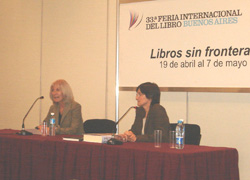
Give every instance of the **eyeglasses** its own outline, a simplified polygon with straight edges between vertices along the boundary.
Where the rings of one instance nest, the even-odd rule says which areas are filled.
[[[138,92],[140,93],[136,93],[136,97],[139,97],[145,94]]]

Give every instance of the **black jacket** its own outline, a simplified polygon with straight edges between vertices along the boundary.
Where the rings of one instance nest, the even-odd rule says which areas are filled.
[[[167,115],[166,111],[164,107],[158,104],[155,104],[150,107],[145,124],[144,131],[144,135],[142,135],[143,118],[145,117],[145,111],[143,107],[139,107],[136,111],[136,115],[134,123],[131,128],[131,131],[135,134],[137,138],[136,141],[139,142],[153,142],[154,140],[154,130],[162,130],[162,141],[164,142],[168,142],[169,140],[169,132],[170,128],[169,119]]]

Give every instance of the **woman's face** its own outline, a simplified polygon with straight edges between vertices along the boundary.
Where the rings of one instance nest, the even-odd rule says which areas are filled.
[[[152,100],[147,98],[145,94],[141,93],[141,91],[139,88],[136,94],[137,105],[140,107],[144,107],[148,106],[149,107],[151,103]]]
[[[51,91],[52,97],[53,102],[58,103],[62,102],[63,100],[63,94],[58,84],[56,84],[52,87]]]

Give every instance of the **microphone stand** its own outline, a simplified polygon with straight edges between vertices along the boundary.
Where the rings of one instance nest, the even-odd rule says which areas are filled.
[[[22,130],[16,133],[16,134],[25,136],[28,135],[33,135],[33,133],[26,131],[25,128],[24,122],[27,116],[35,104],[39,99],[43,99],[45,97],[42,96],[40,97],[38,97],[34,102],[28,111],[23,119],[22,126]]]
[[[119,120],[118,118],[118,122],[117,120],[116,125],[118,125],[118,124],[126,115],[132,108],[136,109],[138,107],[136,106],[131,106],[123,115]]]
[[[112,145],[122,145],[123,143],[123,141],[119,140],[114,137],[107,141],[107,144]],[[115,126],[117,126],[119,123],[126,115],[132,108],[136,109],[138,107],[136,106],[131,106],[122,116],[122,117],[118,119],[118,120],[115,124]],[[115,133],[114,131],[113,135],[113,137]],[[116,127],[115,129],[116,132]]]

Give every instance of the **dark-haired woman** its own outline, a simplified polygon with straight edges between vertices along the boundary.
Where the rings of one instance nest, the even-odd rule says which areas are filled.
[[[138,107],[136,110],[136,115],[135,120],[130,130],[123,133],[127,136],[127,140],[131,142],[153,142],[154,140],[154,130],[162,130],[162,141],[164,142],[168,142],[169,131],[170,127],[169,120],[168,116],[164,107],[159,104],[160,102],[160,90],[157,84],[148,82],[147,82],[138,86],[136,90],[136,98]]]

